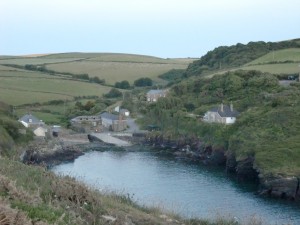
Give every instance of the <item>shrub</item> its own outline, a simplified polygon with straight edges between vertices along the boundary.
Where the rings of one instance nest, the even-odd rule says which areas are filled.
[[[115,88],[113,88],[106,94],[104,94],[104,97],[110,98],[114,98],[121,97],[122,96],[122,92]]]

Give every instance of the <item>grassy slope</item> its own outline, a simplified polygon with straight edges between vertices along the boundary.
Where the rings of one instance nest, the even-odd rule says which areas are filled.
[[[160,83],[163,81],[157,76],[172,69],[185,69],[189,63],[193,61],[193,59],[165,59],[149,56],[129,54],[105,53],[63,53],[61,54],[54,54],[37,57],[24,57],[9,59],[0,59],[0,76],[3,75],[3,70],[17,70],[13,68],[1,66],[1,64],[11,64],[24,65],[28,64],[39,65],[46,65],[47,69],[49,69],[60,72],[70,72],[76,74],[87,73],[91,77],[95,76],[106,80],[107,83],[113,85],[116,81],[127,80],[131,83],[135,80],[142,77],[149,77]]]
[[[211,77],[218,74],[224,74],[229,71],[234,71],[239,69],[246,70],[257,70],[262,72],[266,72],[274,74],[294,74],[300,72],[299,63],[300,65],[300,48],[287,48],[289,49],[284,49],[271,52],[240,67],[222,70],[217,70],[212,72],[206,73],[205,77]]]
[[[27,58],[9,59],[0,59],[0,64],[13,64],[22,65],[31,64],[35,65],[52,63],[56,63],[73,61],[78,60],[85,59],[83,58],[50,58],[30,57],[25,57]]]
[[[271,52],[259,58],[254,60],[246,65],[250,65],[263,64],[274,62],[283,62],[287,61],[300,62],[300,48],[289,48],[287,49],[279,50]]]
[[[115,54],[111,53],[95,54],[89,54],[87,53],[83,56],[90,57],[85,59],[78,62],[61,63],[55,64],[51,64],[47,65],[47,68],[56,71],[61,72],[82,73],[86,73],[91,76],[95,76],[105,80],[109,84],[113,84],[118,81],[127,80],[131,83],[135,80],[141,77],[149,77],[157,81],[157,82],[161,82],[157,76],[172,69],[184,69],[187,67],[188,63],[193,61],[193,59],[163,59],[155,57],[139,55],[125,54]],[[79,52],[78,54],[72,56],[80,56]],[[70,55],[63,55],[66,56],[70,57]]]
[[[240,68],[240,69],[245,70],[256,70],[264,72],[268,72],[274,74],[292,74],[299,73],[300,71],[299,67],[299,63],[286,63],[282,64],[278,63],[280,64],[273,64],[255,65],[245,66]]]
[[[280,50],[293,49],[300,49],[299,39],[295,39],[293,40],[284,41],[278,42],[250,42],[246,45],[238,43],[238,44],[230,46],[222,46],[218,47],[213,50],[208,52],[198,60],[195,61],[189,65],[185,73],[184,72],[185,77],[194,76],[211,76],[212,74],[221,73],[228,71],[234,70],[238,67],[241,68],[255,60],[267,54]],[[285,56],[290,55],[290,52],[286,53],[284,50],[282,53],[278,52],[282,58]],[[294,52],[292,55],[296,54],[298,55],[297,50],[294,50]],[[280,73],[281,71],[276,68],[274,71]],[[294,74],[294,69],[290,71]],[[248,69],[256,69],[254,68],[245,68]],[[286,50],[291,51],[293,50]]]
[[[8,72],[0,71],[0,100],[12,105],[19,105],[29,103],[41,102],[45,102],[51,100],[63,99],[63,100],[72,98],[75,96],[84,96],[91,95],[102,96],[103,93],[107,93],[110,88],[103,86],[95,84],[85,82],[81,82],[72,80],[68,80],[61,78],[34,72]],[[14,98],[9,97],[14,95]]]
[[[128,80],[132,82],[141,77],[149,76],[155,79],[160,83],[165,83],[156,76],[174,68],[185,68],[192,59],[163,59],[155,57],[129,54],[97,53],[64,53],[62,54],[53,54],[35,57],[19,57],[8,59],[6,57],[0,58],[0,101],[16,106],[26,104],[47,102],[53,100],[72,100],[74,96],[101,96],[109,91],[110,87],[103,86],[86,82],[72,80],[71,76],[55,74],[55,76],[36,71],[30,71],[2,65],[1,64],[8,64],[24,65],[28,64],[41,65],[45,65],[49,68],[55,70],[72,72],[76,74],[87,73],[91,76],[97,76],[103,78],[109,83],[113,84],[117,81],[124,80]],[[49,109],[46,106],[34,108],[28,107],[17,109],[17,115],[20,116],[27,111],[35,111],[39,117],[45,121],[53,123],[58,123],[66,107],[59,105],[55,110],[51,109],[48,113],[44,111]]]
[[[90,61],[83,61],[79,62],[75,62],[48,65],[47,68],[56,71],[61,72],[82,73],[86,73],[93,77],[95,76],[101,79],[105,79],[106,83],[113,85],[118,81],[126,80],[133,84],[133,81],[139,78],[144,77],[148,77],[152,79],[157,80],[158,76],[163,73],[175,68],[178,69],[184,69],[188,65],[178,64],[156,63],[152,63],[120,62],[112,62]]]

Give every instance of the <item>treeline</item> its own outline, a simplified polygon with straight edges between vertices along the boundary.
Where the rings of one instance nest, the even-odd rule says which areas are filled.
[[[143,78],[140,78],[134,81],[134,85],[132,87],[127,80],[119,81],[121,82],[116,82],[114,86],[115,88],[124,89],[132,89],[134,87],[149,87],[153,85],[153,80],[151,78],[145,77],[141,77]]]
[[[244,45],[240,43],[230,46],[220,46],[209,52],[198,60],[195,61],[189,65],[183,76],[188,77],[196,75],[200,75],[205,72],[241,66],[266,54],[272,51],[288,48],[300,48],[300,44],[296,42],[300,40],[290,40],[292,41],[272,42],[262,42],[264,41],[256,42],[250,42]]]
[[[59,72],[52,70],[47,69],[45,65],[38,65],[26,64],[25,66],[14,64],[3,64],[3,65],[16,68],[28,70],[33,71],[37,71],[50,74],[51,75],[57,75],[62,76],[60,75],[65,75],[69,76],[74,79],[78,79],[103,85],[105,84],[105,79],[101,79],[98,77],[91,77],[87,74],[86,73],[80,74],[75,74],[68,72]]]

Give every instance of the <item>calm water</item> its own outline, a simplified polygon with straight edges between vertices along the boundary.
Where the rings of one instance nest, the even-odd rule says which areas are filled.
[[[269,224],[300,224],[300,204],[282,202],[263,198],[255,195],[255,187],[249,185],[236,183],[234,179],[230,178],[225,175],[223,170],[219,170],[196,164],[193,164],[171,158],[163,158],[152,153],[148,152],[90,152],[75,160],[75,162],[60,165],[53,168],[54,173],[74,176],[90,185],[94,186],[101,190],[108,191],[115,191],[129,196],[133,198],[141,204],[152,206],[160,206],[168,210],[174,211],[184,216],[189,217],[214,218],[216,214],[232,216],[235,216],[242,220],[248,220],[253,216],[264,220]]]

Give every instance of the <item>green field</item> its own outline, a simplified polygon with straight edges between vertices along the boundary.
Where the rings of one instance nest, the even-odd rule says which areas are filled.
[[[264,64],[272,62],[283,62],[287,61],[300,62],[300,49],[298,48],[292,48],[288,49],[285,49],[272,52],[265,55],[247,64],[247,65],[251,65]]]
[[[25,72],[27,71],[22,69],[10,67],[8,66],[0,65],[0,72],[5,71],[25,71]]]
[[[172,69],[185,69],[194,59],[189,58],[177,59],[166,59],[150,56],[130,54],[108,53],[62,53],[60,54],[53,54],[35,57],[25,57],[6,59],[5,57],[0,59],[0,70],[6,70],[10,67],[3,67],[3,64],[14,64],[23,66],[27,64],[38,65],[45,65],[47,69],[59,72],[65,72],[75,74],[87,74],[91,77],[98,77],[105,80],[107,84],[114,85],[116,81],[127,80],[133,85],[134,80],[143,77],[149,77],[159,84],[164,84],[158,76]]]
[[[276,74],[293,74],[300,73],[300,48],[291,48],[289,49],[285,49],[272,52],[265,55],[243,66],[230,69],[226,69],[224,70],[211,72],[204,75],[205,77],[209,78],[215,75],[220,74],[224,74],[229,71],[235,71],[240,69],[243,70],[256,70],[269,73]]]
[[[15,115],[20,116],[29,111],[34,113],[40,118],[49,123],[58,123],[69,107],[75,104],[74,97],[81,96],[102,96],[109,91],[111,87],[101,85],[80,80],[73,79],[71,75],[67,75],[59,74],[59,72],[68,72],[74,74],[87,74],[91,77],[95,76],[105,80],[107,84],[114,84],[116,81],[127,80],[132,84],[134,80],[143,77],[150,77],[159,84],[165,84],[166,81],[160,80],[157,76],[171,69],[184,69],[194,59],[164,59],[150,56],[127,54],[99,53],[65,53],[61,54],[55,54],[32,57],[14,57],[10,58],[4,57],[0,57],[0,100],[16,107]],[[45,65],[47,69],[57,71],[55,73],[32,71],[3,65],[3,64],[12,65],[14,64],[22,66],[27,64],[40,65]],[[70,100],[66,104],[54,106],[46,103],[53,100]],[[34,103],[41,103],[42,105],[23,106]]]
[[[240,69],[245,70],[258,70],[264,72],[268,72],[274,74],[290,74],[299,73],[300,71],[299,63],[283,63],[281,64],[273,64],[255,65],[245,66],[240,68]]]
[[[15,105],[19,105],[38,102],[42,103],[48,101],[52,100],[65,99],[73,99],[74,96],[87,96],[92,95],[101,96],[105,93],[107,93],[111,88],[92,83],[70,80],[60,77],[53,76],[38,72],[7,71],[0,71],[0,100],[8,104]]]
[[[164,59],[150,56],[127,54],[101,53],[71,53],[69,54],[60,54],[55,56],[60,57],[86,57],[86,59],[84,60],[46,65],[47,69],[59,72],[67,72],[75,74],[80,74],[85,73],[92,77],[98,77],[105,80],[107,84],[115,85],[115,82],[123,80],[128,80],[132,85],[134,80],[143,77],[149,77],[161,84],[161,81],[158,76],[172,69],[183,69],[187,68],[188,64],[195,59]],[[49,55],[42,58],[53,57],[56,55]]]
[[[50,58],[32,57],[25,57],[27,58],[9,59],[0,59],[0,64],[11,64],[24,65],[28,64],[37,65],[47,64],[56,63],[73,61],[78,60],[85,59],[83,58]]]
[[[162,74],[172,69],[185,69],[188,65],[178,64],[173,64],[151,63],[143,63],[121,62],[113,62],[83,61],[78,62],[74,62],[55,64],[47,65],[47,69],[48,69],[60,72],[67,72],[80,74],[81,73],[86,73],[93,77],[95,76],[105,80],[107,84],[115,84],[115,82],[125,80],[129,81],[132,84],[134,80],[143,77],[148,77],[154,80],[158,78],[158,75]]]

